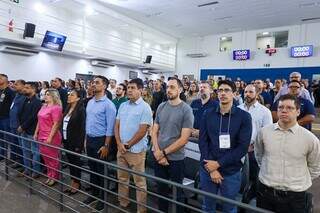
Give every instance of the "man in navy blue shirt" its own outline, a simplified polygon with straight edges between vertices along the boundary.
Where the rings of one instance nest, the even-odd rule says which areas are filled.
[[[191,136],[197,138],[199,137],[199,132],[201,119],[204,112],[206,110],[210,108],[216,107],[218,104],[219,103],[213,100],[212,100],[210,96],[211,96],[212,90],[208,82],[204,81],[200,83],[200,99],[195,99],[197,100],[192,101],[191,105],[190,105],[193,111],[194,119],[194,123],[193,127],[192,134]]]
[[[312,103],[312,102],[300,96],[299,95],[301,91],[301,82],[300,82],[296,80],[293,80],[289,83],[288,88],[288,94],[293,95],[299,99],[300,103],[300,113],[298,117],[298,124],[311,131],[312,127],[312,123],[315,119],[316,114],[315,109],[315,108]],[[278,100],[273,104],[272,109],[273,122],[277,122],[279,119],[277,113],[278,104]]]
[[[252,130],[252,124],[250,114],[233,105],[234,93],[236,89],[234,82],[223,80],[218,83],[218,89],[219,107],[208,109],[203,115],[200,128],[199,146],[201,154],[200,181],[201,189],[208,192],[215,194],[219,191],[222,196],[235,200],[236,196],[240,189],[241,184],[240,171],[243,165],[241,160],[247,153],[251,138]],[[203,210],[206,212],[215,212],[216,206],[216,200],[205,196],[203,206]],[[223,212],[229,213],[237,212],[236,206],[226,203],[222,203]]]
[[[264,85],[264,81],[259,79],[255,80],[254,84],[257,88],[258,89],[258,93],[263,97],[263,105],[267,107],[269,109],[271,108],[272,104],[272,98],[270,94],[266,91],[264,90],[266,89]]]

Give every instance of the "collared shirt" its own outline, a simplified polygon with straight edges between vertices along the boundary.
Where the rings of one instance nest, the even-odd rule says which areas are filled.
[[[289,89],[287,85],[286,85],[284,86],[283,86],[277,94],[274,99],[274,102],[276,102],[280,97],[281,96],[289,93]],[[308,90],[304,88],[301,88],[301,90],[299,96],[300,97],[304,98],[308,100],[313,103],[314,103],[312,99]]]
[[[121,143],[126,144],[131,140],[138,131],[141,124],[146,124],[151,127],[153,121],[152,116],[152,111],[149,105],[140,97],[136,102],[131,102],[130,100],[121,104],[118,113],[117,118],[120,122],[120,137]],[[131,147],[129,151],[135,153],[139,153],[147,150],[148,139],[147,138],[147,132],[144,137],[137,143]]]
[[[8,87],[4,88],[6,89],[0,90],[0,119],[9,118],[10,108],[12,104],[13,98],[14,100],[15,95],[14,91],[13,91]]]
[[[284,130],[276,123],[264,127],[258,134],[258,138],[254,148],[257,161],[260,166],[259,178],[262,183],[268,186],[279,190],[290,191],[294,191],[298,192],[307,190],[312,184],[312,180],[320,175],[320,146],[319,139],[314,134],[297,124],[288,130]]]
[[[245,156],[248,150],[251,138],[252,130],[252,124],[251,117],[249,113],[244,111],[237,107],[232,106],[231,110],[231,114],[227,113],[223,115],[220,112],[220,105],[219,107],[206,110],[201,121],[199,143],[199,147],[201,155],[201,162],[203,166],[203,160],[212,160],[217,161],[220,165],[219,172],[223,175],[231,175],[237,172],[239,172],[242,166],[241,158]],[[219,139],[220,133],[227,133],[227,131],[230,136],[230,149],[224,149],[220,148],[219,143]],[[220,129],[220,122],[221,124],[221,132]],[[228,125],[229,127],[229,133],[228,130]]]
[[[315,108],[312,103],[308,100],[301,97],[298,97],[298,98],[300,102],[300,113],[297,119],[299,120],[300,119],[307,115],[312,115],[316,116],[316,113]],[[272,109],[272,111],[277,111],[278,106],[279,102],[278,100],[273,104]],[[312,124],[310,123],[302,126],[310,131],[311,131],[312,127]]]
[[[217,101],[214,101],[210,99],[204,104],[202,104],[202,100],[200,99],[196,99],[190,105],[193,111],[194,119],[194,123],[193,128],[198,129],[200,128],[200,124],[204,111],[210,108],[213,108],[218,106],[219,105]]]
[[[86,110],[86,134],[91,137],[113,136],[114,134],[114,127],[116,116],[116,109],[114,105],[111,100],[108,99],[106,95],[105,95],[99,99],[98,100],[94,97],[88,102]]]
[[[21,112],[24,102],[26,98],[27,97],[21,94],[17,93],[16,94],[15,98],[14,98],[10,108],[10,128],[15,129],[17,129],[19,126],[19,120],[18,116]]]
[[[118,108],[119,110],[120,105],[128,100],[126,96],[119,98],[114,98],[112,101],[114,104],[118,112]]]
[[[263,127],[265,126],[273,123],[272,116],[272,115],[269,109],[264,106],[257,101],[256,102],[255,104],[254,104],[248,109],[247,105],[245,103],[238,106],[241,109],[250,113],[252,120],[252,129],[251,144],[254,144],[259,130]]]

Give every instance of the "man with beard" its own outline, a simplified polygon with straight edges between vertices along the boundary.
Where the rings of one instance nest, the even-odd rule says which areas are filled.
[[[241,169],[243,165],[241,160],[247,153],[250,142],[252,130],[251,115],[237,107],[233,105],[234,93],[236,89],[234,82],[227,80],[221,80],[218,84],[218,90],[219,106],[206,110],[201,121],[199,141],[199,147],[201,155],[200,160],[200,183],[201,189],[209,193],[216,194],[220,193],[224,197],[235,200],[241,185]],[[203,202],[203,211],[208,212],[215,212],[216,206],[216,200],[205,196]],[[228,203],[222,203],[222,212],[229,213],[237,212],[236,206]]]
[[[115,94],[116,95],[114,99],[112,101],[116,107],[117,110],[117,112],[121,104],[127,101],[128,100],[126,96],[127,86],[122,83],[121,83],[117,86]]]
[[[255,191],[255,185],[258,174],[259,168],[254,155],[254,146],[258,132],[260,131],[260,129],[267,125],[272,124],[272,116],[270,110],[261,104],[257,100],[257,91],[255,85],[249,84],[244,91],[244,96],[245,102],[237,107],[251,114],[252,120],[252,132],[250,144],[248,151],[249,159],[250,170],[249,178],[253,185],[251,192],[247,192],[248,194],[248,200],[242,200],[245,202],[249,202],[252,197],[254,197]]]
[[[211,87],[208,82],[204,81],[200,83],[200,94],[201,98],[196,100],[192,101],[191,105],[190,105],[193,111],[194,119],[194,123],[192,133],[192,135],[190,136],[198,138],[199,136],[199,131],[201,119],[204,112],[206,110],[210,108],[216,107],[219,104],[215,101],[214,101],[210,98],[212,91]]]
[[[184,176],[184,169],[185,147],[191,134],[194,119],[191,107],[181,100],[179,96],[183,88],[182,82],[176,78],[170,78],[167,85],[167,92],[168,101],[160,104],[157,110],[154,124],[152,132],[152,140],[154,151],[154,156],[156,161],[155,166],[155,176],[182,184]],[[157,181],[158,187],[158,194],[167,197],[171,188],[166,184]],[[168,212],[169,202],[160,198],[159,203],[159,209],[164,212]],[[177,189],[177,201],[183,203],[184,199],[182,189]],[[177,205],[177,213],[184,212],[182,207]]]

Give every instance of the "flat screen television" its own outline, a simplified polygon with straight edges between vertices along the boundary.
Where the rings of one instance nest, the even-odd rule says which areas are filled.
[[[233,60],[249,60],[250,58],[250,50],[248,49],[246,50],[234,50],[233,53]]]
[[[66,40],[66,36],[49,31],[47,31],[44,37],[41,47],[42,47],[57,51],[62,51],[64,45]]]
[[[303,46],[297,46],[291,47],[291,57],[295,58],[302,57],[309,57],[313,55],[313,46],[311,45],[307,45]]]

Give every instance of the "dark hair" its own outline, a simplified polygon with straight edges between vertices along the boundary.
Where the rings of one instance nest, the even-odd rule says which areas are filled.
[[[179,88],[183,88],[183,84],[182,84],[181,80],[175,77],[169,77],[168,79],[169,81],[172,80],[178,81],[177,82]]]
[[[79,100],[76,105],[72,113],[72,114],[77,112],[78,108],[82,106],[83,106],[83,102],[81,96],[81,92],[77,90],[73,89],[69,92],[69,94],[73,92],[76,94],[79,99]],[[69,104],[68,104],[66,109],[64,113],[64,115],[65,117],[68,113],[70,109],[71,105]]]
[[[73,89],[75,87],[75,83],[77,83],[73,80],[69,80],[69,88],[71,85]]]
[[[5,74],[0,73],[0,76],[4,77],[8,79],[8,76]]]
[[[218,82],[218,89],[221,85],[225,84],[223,85],[227,85],[231,87],[233,93],[234,92],[236,91],[236,86],[234,82],[229,80],[222,80]]]
[[[301,87],[301,82],[296,80],[291,80],[288,85],[290,85],[292,83],[298,83]]]
[[[115,81],[113,82],[117,83],[117,80],[113,79],[110,79],[110,81]]]
[[[57,77],[54,79],[58,80],[62,85],[63,81],[61,78]]]
[[[139,78],[135,78],[135,79],[130,80],[129,84],[136,84],[138,88],[139,89],[143,89],[144,85],[143,80]]]
[[[25,83],[25,80],[19,79],[20,80],[16,80],[15,82],[19,82],[21,84],[25,85],[26,81]]]
[[[94,79],[98,78],[102,79],[103,84],[106,85],[107,88],[109,85],[109,80],[105,77],[101,75],[98,75],[94,77]]]
[[[120,82],[119,86],[122,86],[124,91],[126,92],[127,90],[127,86],[125,84],[121,83]]]
[[[296,96],[288,94],[280,96],[279,101],[280,104],[280,101],[290,100],[294,101],[294,103],[297,109],[300,109],[300,104],[301,104],[299,100]]]
[[[45,83],[46,88],[49,88],[50,86],[48,81],[43,81],[44,85]]]
[[[30,85],[32,88],[33,89],[35,90],[35,93],[38,89],[38,83],[37,82],[29,81],[24,83],[26,84],[24,85]]]

